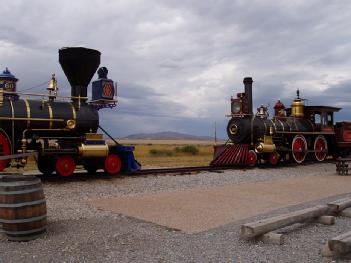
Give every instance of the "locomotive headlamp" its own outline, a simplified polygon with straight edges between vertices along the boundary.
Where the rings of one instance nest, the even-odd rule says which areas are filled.
[[[235,124],[231,125],[231,126],[229,130],[232,135],[233,135],[237,134],[238,130],[238,128],[236,124]]]
[[[76,124],[75,120],[68,120],[67,123],[66,127],[69,129],[74,129],[76,125]]]
[[[233,113],[240,113],[241,109],[241,106],[240,101],[236,100],[233,100],[231,107],[232,114]]]

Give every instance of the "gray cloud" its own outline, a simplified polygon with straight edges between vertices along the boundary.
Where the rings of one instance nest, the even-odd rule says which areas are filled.
[[[48,1],[42,0],[24,1],[10,1],[2,6],[0,41],[0,67],[8,66],[20,80],[19,87],[25,89],[49,79],[53,72],[57,73],[62,94],[70,94],[69,85],[58,64],[57,50],[64,46],[85,46],[98,49],[102,52],[102,65],[109,67],[109,77],[119,82],[119,104],[116,109],[101,111],[101,122],[119,136],[132,132],[174,130],[205,135],[210,133],[215,121],[219,124],[220,134],[224,138],[227,119],[223,116],[229,112],[229,97],[243,90],[242,78],[251,75],[254,79],[254,105],[270,103],[272,107],[276,99],[281,99],[289,106],[297,88],[311,103],[341,105],[346,108],[338,115],[346,118],[350,110],[348,85],[350,84],[349,71],[351,64],[351,30],[351,1],[323,1],[319,0],[305,1],[246,1],[242,0],[194,1],[157,0],[153,1],[132,0],[126,1],[99,0],[80,1]]]

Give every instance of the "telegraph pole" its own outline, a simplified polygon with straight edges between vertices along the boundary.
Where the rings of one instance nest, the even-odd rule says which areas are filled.
[[[214,132],[215,146],[217,142],[217,138],[216,125],[216,120],[215,123],[215,128]]]

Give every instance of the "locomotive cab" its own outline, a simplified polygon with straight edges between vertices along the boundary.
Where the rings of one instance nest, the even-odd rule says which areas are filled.
[[[326,106],[305,106],[305,117],[309,117],[310,121],[314,123],[315,127],[315,131],[320,132],[334,132],[334,112],[338,112],[341,108],[332,107]]]

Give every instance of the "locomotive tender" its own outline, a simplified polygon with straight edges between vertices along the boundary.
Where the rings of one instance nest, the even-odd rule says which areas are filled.
[[[245,92],[236,94],[236,98],[231,97],[231,114],[226,116],[231,117],[227,127],[227,132],[229,139],[228,143],[224,145],[215,146],[214,160],[210,164],[215,166],[226,165],[244,165],[253,166],[259,163],[269,163],[276,166],[280,161],[286,161],[291,160],[297,163],[301,163],[308,158],[316,160],[320,162],[325,160],[329,156],[344,156],[350,154],[351,144],[351,122],[338,122],[334,125],[334,113],[339,111],[341,108],[326,106],[307,106],[304,99],[300,98],[299,90],[297,90],[297,96],[293,101],[290,108],[286,108],[284,104],[279,100],[275,104],[273,118],[269,118],[268,108],[262,105],[258,108],[256,114],[253,113],[252,106],[252,85],[253,81],[251,77],[248,77],[243,80]]]
[[[88,172],[93,173],[98,169],[102,168],[109,174],[117,174],[121,169],[133,171],[141,168],[134,158],[132,146],[128,147],[120,145],[112,138],[114,145],[108,145],[102,134],[97,133],[99,128],[106,133],[104,129],[99,126],[99,118],[98,109],[116,106],[114,82],[107,78],[108,71],[104,66],[98,70],[99,79],[92,83],[92,100],[88,102],[87,88],[100,63],[100,51],[81,47],[71,47],[59,49],[59,61],[71,86],[71,96],[57,96],[57,83],[54,74],[48,86],[48,94],[21,94],[15,91],[17,79],[6,69],[0,76],[0,153],[0,172],[10,165],[20,167],[27,163],[27,157],[35,153],[39,171],[46,175],[55,172],[62,176],[71,176],[78,164],[83,166]],[[31,99],[27,97],[36,97],[39,99]]]

